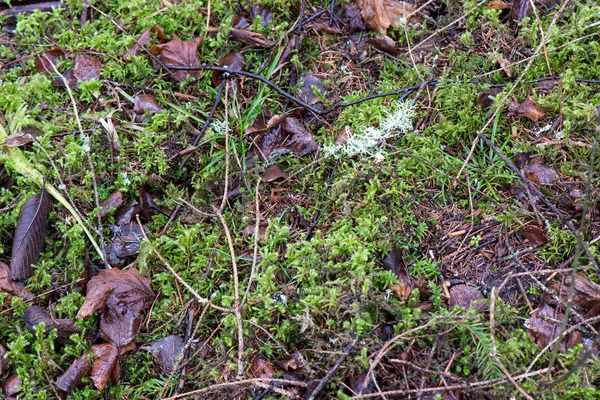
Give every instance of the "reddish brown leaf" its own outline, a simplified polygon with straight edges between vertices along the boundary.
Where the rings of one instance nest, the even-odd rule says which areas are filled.
[[[237,52],[229,52],[224,56],[217,62],[217,66],[226,68],[232,71],[241,71],[245,64],[244,58],[242,54]],[[220,71],[213,71],[212,78],[212,82],[214,86],[220,86],[224,72]]]
[[[59,343],[69,343],[70,341],[69,337],[73,334],[81,332],[80,331],[76,324],[70,319],[53,319],[48,311],[39,306],[34,305],[27,308],[24,313],[24,321],[28,329],[33,333],[36,326],[42,323],[45,323],[45,332],[49,332],[55,328],[57,331],[57,339]]]
[[[416,8],[415,4],[396,0],[358,0],[357,5],[361,11],[361,15],[364,21],[375,31],[385,36],[388,28],[402,25],[406,23],[406,19]]]
[[[9,377],[4,383],[4,395],[9,396],[14,396],[22,391],[23,383],[22,381],[17,374],[14,374]]]
[[[139,331],[142,319],[142,313],[150,304],[154,297],[154,293],[150,287],[150,280],[140,275],[138,271],[134,269],[124,271],[115,268],[108,270],[103,270],[89,281],[87,287],[87,295],[84,303],[78,313],[77,318],[84,319],[89,317],[96,311],[101,311],[100,330],[103,338],[117,347],[123,354],[123,349],[130,345]]]
[[[316,151],[318,147],[311,132],[297,119],[292,117],[285,117],[282,122],[272,129],[259,136],[255,141],[255,145],[259,153],[268,161],[273,156],[286,154],[290,153],[299,156],[303,156],[312,152]]]
[[[542,348],[548,345],[561,334],[564,314],[555,309],[547,304],[543,304],[543,306],[534,311],[529,319],[530,323],[529,332],[530,337]],[[581,335],[577,332],[573,332],[564,336],[560,348],[563,352],[572,347],[581,341]],[[554,345],[550,347],[553,349]]]
[[[246,227],[242,232],[243,239],[245,239],[249,237],[254,237],[256,224],[254,224]],[[259,226],[259,234],[258,232],[259,239],[264,241],[266,238],[266,230],[268,225],[265,223],[261,223]]]
[[[137,223],[135,216],[141,212],[140,207],[138,201],[133,200],[128,202],[125,206],[117,211],[115,215],[115,223],[120,226],[127,225],[131,223]]]
[[[43,134],[41,130],[34,126],[24,126],[21,130],[17,132],[12,134],[5,139],[4,145],[10,147],[18,147],[32,142],[38,137],[42,136]]]
[[[521,232],[524,238],[528,240],[531,245],[542,245],[547,243],[548,239],[544,232],[540,227],[533,225],[529,225],[522,228]]]
[[[0,375],[2,375],[6,372],[10,365],[10,361],[9,360],[6,356],[7,355],[7,351],[5,347],[4,346],[0,344]]]
[[[123,194],[119,191],[115,191],[108,196],[105,200],[100,203],[101,209],[99,213],[99,217],[104,217],[109,214],[110,210],[117,209],[122,205],[123,201]]]
[[[150,30],[146,29],[133,45],[123,53],[122,57],[126,62],[130,62],[130,58],[139,55],[143,47],[149,43],[150,39]]]
[[[323,96],[326,92],[326,91],[322,84],[320,79],[315,76],[311,74],[301,76],[297,82],[302,84],[299,89],[298,95],[300,99],[309,104],[314,104],[319,102],[319,98],[317,94],[315,94],[315,90]]]
[[[54,73],[54,68],[53,70],[52,65],[57,66],[58,62],[66,57],[66,53],[60,48],[56,47],[43,53],[41,57],[40,57],[35,60],[35,64],[37,72],[49,72]]]
[[[307,360],[302,354],[295,350],[289,357],[278,361],[275,363],[282,369],[286,371],[305,376],[310,372],[308,366]]]
[[[275,164],[270,166],[265,170],[265,171],[261,177],[262,182],[271,182],[275,181],[279,179],[287,179],[290,175],[282,169],[279,165]]]
[[[347,27],[348,33],[353,33],[357,31],[362,31],[366,30],[365,24],[360,14],[360,11],[349,5],[343,6],[344,13],[343,17],[343,21]]]
[[[400,52],[396,46],[396,42],[388,36],[384,35],[385,36],[378,36],[368,39],[368,43],[377,49],[384,52],[394,56],[399,54]]]
[[[557,85],[558,80],[545,80],[540,82],[539,82],[535,89],[534,89],[536,93],[547,94],[552,92]]]
[[[233,29],[229,32],[233,38],[247,44],[251,46],[266,48],[271,48],[276,44],[275,42],[265,38],[262,34],[244,29]]]
[[[486,304],[482,301],[484,298],[480,291],[465,284],[461,284],[453,286],[449,288],[450,295],[449,304],[453,306],[457,305],[463,307],[467,309],[473,309],[479,312],[483,312],[486,308]]]
[[[143,94],[135,96],[134,109],[134,113],[136,113],[136,122],[142,122],[145,118],[145,114],[150,113],[162,113],[163,109],[159,106],[154,96],[149,94]]]
[[[587,311],[596,308],[600,303],[600,285],[590,280],[585,274],[580,272],[576,275],[573,283],[571,276],[567,276],[560,282],[555,283],[549,288],[563,300],[572,304],[577,307],[581,307]],[[548,304],[557,305],[556,301],[549,297]]]
[[[142,347],[142,349],[149,351],[164,375],[170,375],[175,367],[178,361],[183,355],[185,344],[184,340],[177,336],[173,335],[170,335],[166,337],[155,341],[149,346]]]
[[[29,278],[33,273],[32,265],[36,262],[43,247],[46,233],[46,223],[51,203],[50,198],[46,190],[43,188],[41,193],[28,199],[24,204],[21,210],[14,237],[11,261],[11,276],[13,280],[23,280]]]
[[[150,219],[154,215],[161,209],[156,205],[152,198],[151,194],[150,194],[148,185],[143,185],[139,188],[140,208],[142,214],[146,219]]]
[[[262,357],[258,356],[253,361],[249,368],[248,373],[251,378],[258,379],[272,379],[277,371],[275,367],[269,361]]]
[[[545,113],[541,108],[532,98],[528,96],[520,105],[515,101],[509,105],[509,110],[512,115],[528,117],[531,121],[536,122],[543,117],[544,117]]]
[[[271,11],[269,7],[262,5],[255,5],[251,7],[251,8],[253,19],[254,19],[258,16],[260,20],[262,26],[265,27],[269,25],[272,21],[273,17],[273,13]]]
[[[512,5],[507,4],[502,0],[492,0],[488,3],[487,7],[488,9],[499,10],[510,9]]]
[[[73,389],[78,386],[82,378],[90,376],[92,369],[92,363],[88,355],[84,353],[84,355],[75,360],[64,373],[57,378],[56,385],[61,391],[68,393],[72,392]]]
[[[534,159],[528,159],[520,168],[521,171],[526,178],[536,185],[552,185],[556,183],[558,179],[558,175],[556,171],[552,168],[546,166],[541,163],[541,158],[536,158]]]
[[[91,374],[91,378],[95,386],[98,390],[102,391],[108,381],[117,382],[120,376],[119,355],[119,350],[113,345],[108,343],[91,346],[94,357]]]
[[[414,280],[409,274],[402,256],[402,252],[398,247],[394,247],[389,254],[385,257],[383,262],[385,267],[395,273],[399,281],[399,284],[394,284],[390,285],[390,290],[391,288],[400,300],[408,300],[410,297],[413,289],[415,285]]]
[[[202,39],[196,38],[186,41],[182,41],[178,36],[174,34],[168,43],[150,46],[152,54],[157,55],[165,67],[178,67],[182,66],[189,67],[197,67],[201,66],[201,62],[198,56],[198,47]],[[186,70],[174,70],[173,75],[177,80],[182,81],[189,77],[199,78],[201,75],[201,70],[184,71]]]
[[[11,279],[11,274],[10,267],[4,263],[0,261],[0,291],[8,293],[12,295],[22,297],[26,299],[32,298],[33,296],[27,289],[23,288],[23,286],[20,282],[16,282]]]
[[[494,97],[500,93],[501,89],[497,88],[493,88],[491,89],[477,94],[477,99],[476,104],[478,108],[482,109],[486,109],[494,105],[495,101],[494,102]]]
[[[80,55],[75,57],[73,70],[73,74],[74,78],[78,81],[82,81],[86,82],[92,80],[100,78],[100,74],[102,67],[100,61],[96,57],[84,55]]]
[[[164,28],[157,24],[155,24],[151,29],[152,32],[156,34],[158,38],[161,43],[164,43],[169,41],[169,38],[165,35]]]

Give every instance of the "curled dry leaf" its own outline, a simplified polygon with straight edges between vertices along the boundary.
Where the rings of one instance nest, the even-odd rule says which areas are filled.
[[[68,394],[80,384],[82,378],[90,376],[92,369],[92,362],[86,353],[84,355],[76,359],[63,374],[58,377],[56,381],[56,385],[58,389]]]
[[[552,185],[556,183],[558,179],[558,174],[554,169],[543,165],[540,157],[534,158],[532,159],[528,153],[519,153],[515,155],[514,162],[516,167],[520,169],[524,176],[535,185]]]
[[[114,345],[108,343],[91,346],[94,357],[91,374],[91,378],[95,386],[98,390],[102,391],[108,381],[117,382],[120,376],[119,351]]]
[[[119,191],[115,191],[108,196],[105,200],[100,203],[101,209],[99,213],[99,217],[104,217],[109,214],[110,210],[117,209],[123,204],[123,194]]]
[[[285,117],[279,124],[272,129],[260,135],[255,142],[255,146],[260,154],[267,160],[276,155],[282,155],[290,153],[299,156],[303,156],[315,151],[319,148],[318,147],[311,132],[297,119],[293,117]]]
[[[287,179],[290,175],[285,171],[279,166],[279,165],[275,164],[268,167],[265,171],[261,177],[261,181],[269,183],[275,181],[279,179]]]
[[[400,300],[408,300],[410,297],[415,284],[414,280],[409,274],[402,256],[402,252],[398,247],[394,247],[389,254],[385,257],[383,262],[385,267],[395,273],[398,279],[399,283],[390,285],[390,290],[391,288]]]
[[[182,359],[185,345],[184,340],[177,336],[173,335],[170,335],[164,338],[156,340],[149,346],[142,347],[142,349],[149,351],[152,355],[155,361],[164,375],[168,375],[172,373],[178,361]]]
[[[174,34],[169,42],[162,44],[150,46],[152,54],[157,55],[162,63],[166,67],[201,67],[201,62],[198,56],[198,47],[202,39],[196,38],[186,41],[182,41],[178,36]],[[199,78],[201,74],[201,70],[192,70],[188,71],[182,70],[172,70],[173,75],[178,81],[182,81],[189,77]]]
[[[497,10],[511,9],[511,5],[507,4],[502,0],[490,0],[490,1],[487,6],[488,9]]]
[[[529,225],[522,228],[521,232],[524,238],[528,240],[531,245],[542,245],[547,243],[548,239],[544,232],[540,227],[533,225]]]
[[[483,312],[486,308],[486,304],[483,302],[484,298],[480,291],[465,284],[461,284],[453,286],[449,288],[450,295],[449,304],[453,306],[457,305],[465,308],[466,309],[473,309],[479,312]]]
[[[531,121],[536,122],[543,117],[544,117],[545,113],[537,103],[529,96],[519,105],[516,101],[509,105],[509,110],[513,115],[520,116],[528,117]]]
[[[237,52],[229,52],[224,56],[217,62],[217,66],[226,68],[231,71],[240,71],[244,68],[245,62],[244,58],[242,54]],[[212,82],[214,86],[218,86],[223,82],[222,78],[225,72],[219,71],[213,71],[212,78]]]
[[[271,48],[277,43],[265,38],[262,34],[245,29],[234,29],[229,32],[233,39],[237,40],[254,47]]]
[[[123,53],[122,57],[125,62],[131,62],[131,57],[138,56],[143,48],[149,43],[150,39],[150,30],[146,29],[142,34],[135,42],[132,46]]]
[[[37,72],[49,72],[54,73],[54,69],[52,67],[52,63],[55,67],[58,62],[66,57],[66,54],[63,49],[57,47],[44,52],[40,57],[35,60],[35,65]]]
[[[277,371],[273,364],[266,359],[260,356],[255,357],[249,368],[248,373],[251,378],[256,379],[272,379]]]
[[[543,304],[543,306],[534,311],[530,317],[529,332],[530,337],[541,347],[544,348],[561,334],[564,316],[563,313],[555,309],[547,304]],[[564,336],[560,346],[560,351],[565,351],[577,344],[581,341],[581,334],[577,330]],[[553,349],[554,345],[550,347]]]
[[[138,271],[134,269],[124,271],[115,268],[108,270],[103,270],[97,275],[90,279],[87,285],[87,295],[84,303],[78,313],[77,318],[82,319],[88,318],[96,311],[101,311],[100,331],[104,339],[114,345],[120,350],[121,354],[130,349],[134,339],[140,329],[142,318],[142,313],[150,304],[154,297],[154,293],[150,287],[150,280],[140,275]]]
[[[576,307],[581,307],[587,312],[594,309],[598,313],[597,307],[600,305],[600,285],[590,280],[585,274],[580,272],[574,276],[574,282],[570,275],[563,278],[561,282],[557,282],[550,286],[550,289],[566,302],[570,302]],[[552,305],[557,305],[556,300],[550,298],[546,301]]]
[[[46,223],[51,203],[50,197],[44,188],[41,193],[28,199],[24,204],[20,212],[13,242],[11,261],[11,276],[13,280],[23,280],[29,278],[33,273],[32,265],[36,262],[44,245],[46,233]]]
[[[396,0],[358,0],[357,5],[361,11],[361,15],[364,21],[375,31],[385,36],[388,28],[397,26],[406,25],[407,19],[416,8],[415,4]]]
[[[20,282],[16,282],[11,279],[11,274],[10,267],[6,264],[0,261],[0,291],[8,293],[12,295],[29,299],[34,296],[26,289],[23,286]]]
[[[20,129],[22,130],[12,134],[5,139],[4,145],[10,147],[18,147],[32,142],[38,137],[42,136],[43,134],[41,130],[34,126],[26,126]]]
[[[73,334],[79,333],[80,331],[76,324],[70,319],[53,319],[47,310],[39,306],[34,305],[27,308],[24,312],[24,321],[29,331],[33,333],[36,326],[42,323],[45,323],[45,332],[49,332],[55,328],[57,331],[57,339],[59,343],[69,343],[70,341],[69,337]]]

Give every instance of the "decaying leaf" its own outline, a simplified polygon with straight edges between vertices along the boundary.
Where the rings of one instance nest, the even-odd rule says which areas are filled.
[[[369,394],[375,392],[376,387],[372,374],[369,379],[366,388],[364,385],[366,377],[366,374],[361,374],[357,375],[349,377],[349,386],[351,390],[353,395],[357,395],[360,393],[365,394]]]
[[[515,155],[514,162],[516,167],[520,169],[524,176],[535,185],[552,185],[556,183],[558,179],[558,174],[554,169],[543,165],[540,156],[532,159],[528,153],[519,153]]]
[[[21,392],[23,386],[23,382],[22,381],[17,374],[15,374],[8,377],[4,383],[4,395],[7,396],[14,396]]]
[[[473,309],[479,312],[485,311],[486,307],[483,296],[480,291],[465,284],[458,284],[449,288],[450,295],[449,304],[452,306],[458,305],[467,309]]]
[[[502,0],[490,0],[490,1],[487,6],[488,9],[497,10],[511,9],[511,5],[507,4]]]
[[[343,6],[343,16],[342,20],[346,24],[348,33],[353,33],[357,31],[362,31],[366,30],[366,27],[359,10],[349,5]]]
[[[540,227],[533,225],[528,225],[523,228],[521,232],[524,238],[528,240],[531,245],[542,245],[547,243],[548,239],[544,232]]]
[[[96,57],[84,55],[80,55],[75,57],[73,70],[73,75],[76,80],[85,82],[96,79],[99,79],[102,66],[99,59],[96,58]]]
[[[266,6],[262,5],[255,5],[251,7],[251,9],[253,18],[259,17],[261,25],[266,28],[271,23],[273,18],[273,14],[270,8]]]
[[[108,381],[117,382],[120,376],[119,351],[114,345],[108,343],[91,346],[94,357],[91,374],[91,378],[95,386],[98,390],[102,391]]]
[[[540,82],[539,82],[537,86],[534,89],[536,93],[545,94],[551,93],[557,85],[558,80],[544,80]]]
[[[314,104],[319,101],[319,97],[315,94],[315,90],[322,95],[325,95],[326,91],[322,84],[320,79],[310,73],[299,78],[298,82],[302,84],[299,89],[298,95],[300,99],[309,104]],[[315,107],[318,109],[320,107]]]
[[[66,57],[66,52],[62,49],[57,47],[44,52],[40,57],[35,60],[35,64],[37,72],[49,72],[54,73],[54,69],[52,67],[52,63],[55,67],[58,62]]]
[[[510,13],[511,19],[518,22],[530,16],[532,12],[532,7],[534,3],[530,0],[513,0]],[[541,3],[548,10],[553,8],[557,5],[557,0],[541,0],[535,2],[537,6]]]
[[[250,366],[248,370],[248,374],[251,378],[258,379],[272,379],[277,371],[273,364],[266,359],[258,355],[253,361]]]
[[[136,255],[139,251],[141,243],[144,239],[142,229],[136,221],[125,225],[108,225],[113,234],[111,238],[112,243],[106,246],[106,250],[108,262],[113,265],[119,264],[123,260]],[[148,233],[150,232],[144,225],[143,229]]]
[[[150,29],[146,29],[142,34],[135,42],[132,46],[123,53],[122,57],[125,62],[131,62],[130,58],[139,55],[143,47],[149,43],[150,39]]]
[[[26,299],[32,298],[33,296],[28,290],[24,288],[20,282],[16,282],[11,279],[11,274],[10,267],[6,264],[0,261],[0,291],[8,293],[15,296],[22,297]]]
[[[416,8],[415,4],[396,0],[358,0],[357,5],[361,11],[361,15],[364,21],[375,31],[386,36],[387,30],[391,25],[393,27],[407,24],[407,19]]]
[[[49,312],[40,306],[33,305],[28,307],[24,312],[24,321],[30,332],[34,332],[35,327],[41,323],[45,323],[45,333],[55,329],[57,330],[57,341],[64,344],[70,342],[69,337],[73,334],[79,333],[80,331],[76,324],[70,319],[56,319],[52,318]]]
[[[217,62],[217,66],[226,68],[231,71],[240,71],[244,68],[245,62],[244,58],[242,54],[237,52],[229,52],[224,56]],[[222,82],[222,78],[225,72],[219,71],[213,71],[212,78],[212,82],[214,86],[219,86]]]
[[[19,131],[8,136],[3,144],[9,147],[19,147],[32,142],[38,137],[42,136],[43,132],[35,126],[25,126]]]
[[[135,96],[134,101],[134,112],[136,115],[136,122],[143,122],[145,119],[145,114],[150,113],[162,113],[163,109],[159,106],[154,96],[149,94],[141,94]]]
[[[304,376],[308,375],[310,371],[309,371],[307,359],[298,351],[294,351],[293,353],[286,358],[276,362],[277,366],[285,371],[297,374],[298,375]]]
[[[140,275],[136,269],[131,269],[124,271],[114,268],[109,270],[103,270],[97,275],[90,279],[87,285],[87,295],[84,303],[78,313],[77,318],[82,319],[88,318],[96,311],[101,311],[100,332],[105,340],[113,344],[123,353],[128,350],[139,330],[142,318],[142,314],[154,298],[154,294],[150,286],[150,280]]]
[[[135,223],[137,224],[135,216],[141,212],[140,204],[135,200],[131,200],[124,206],[115,213],[115,223],[119,226],[129,225],[131,223]]]
[[[519,105],[516,101],[510,104],[509,105],[509,110],[512,115],[528,117],[531,121],[536,122],[543,117],[544,117],[545,113],[537,103],[529,96],[521,103]]]
[[[8,353],[5,347],[1,344],[0,345],[0,375],[3,375],[7,370],[10,365],[10,361],[7,357],[7,353]]]
[[[110,210],[117,209],[122,205],[123,201],[123,194],[119,191],[115,191],[108,196],[105,200],[100,203],[101,209],[99,213],[99,217],[104,217],[109,214]]]
[[[565,276],[560,282],[557,282],[550,286],[550,289],[560,298],[566,302],[569,302],[576,307],[581,307],[587,312],[598,307],[600,304],[600,285],[590,280],[585,274],[580,272],[574,276],[574,282],[570,275]],[[546,303],[553,305],[557,305],[556,301],[552,298],[548,298]]]
[[[143,185],[139,188],[140,210],[144,217],[149,220],[152,216],[156,214],[160,211],[160,207],[154,202],[149,190],[150,189],[148,185]]]
[[[402,256],[402,252],[398,247],[394,247],[389,254],[385,257],[383,262],[385,267],[395,273],[398,278],[399,284],[394,284],[390,285],[390,290],[391,288],[400,300],[408,300],[410,297],[415,284],[414,280],[409,274]]]
[[[165,67],[197,67],[201,66],[201,62],[198,56],[198,47],[202,39],[196,38],[186,41],[182,41],[178,36],[174,34],[169,42],[162,44],[150,46],[152,54],[157,55]],[[201,70],[192,70],[188,71],[182,70],[172,70],[173,75],[177,80],[182,81],[189,77],[199,78],[201,75]]]
[[[273,182],[279,179],[287,179],[290,175],[282,169],[279,165],[275,164],[268,167],[265,171],[261,177],[261,181],[266,182]]]
[[[90,376],[92,369],[92,362],[86,353],[84,355],[76,359],[63,374],[58,377],[56,381],[56,386],[62,391],[68,394],[69,393],[78,386],[82,379],[82,378]]]
[[[33,270],[32,266],[37,260],[44,244],[46,233],[46,223],[51,203],[50,197],[44,188],[41,193],[28,199],[23,205],[20,213],[14,237],[11,260],[11,276],[13,280],[23,280],[28,278],[33,275]]]
[[[555,309],[547,304],[543,304],[542,306],[533,312],[529,320],[530,322],[529,335],[541,348],[545,347],[561,334],[564,316],[563,313]],[[561,343],[560,350],[563,352],[577,344],[581,341],[581,334],[577,330],[564,336]],[[554,344],[550,349],[554,349]]]
[[[164,375],[170,375],[178,362],[183,356],[185,344],[184,340],[177,336],[173,335],[170,335],[164,338],[156,340],[149,346],[142,347],[142,349],[149,351],[152,355],[155,361]]]
[[[255,144],[258,153],[267,160],[276,155],[282,155],[290,153],[299,156],[303,156],[315,151],[319,148],[318,147],[311,132],[297,119],[293,117],[285,117],[279,124],[272,129],[262,134],[256,139]]]
[[[499,88],[493,88],[486,91],[477,94],[476,106],[481,109],[487,109],[495,104],[494,97],[500,93],[501,89]]]
[[[254,236],[256,224],[254,224],[246,227],[242,232],[243,239]],[[264,241],[266,238],[266,232],[268,225],[267,223],[260,222],[258,235],[260,240]]]
[[[396,45],[396,43],[393,39],[386,35],[381,36],[377,36],[369,39],[368,43],[377,49],[384,52],[394,56],[399,54],[400,52]]]

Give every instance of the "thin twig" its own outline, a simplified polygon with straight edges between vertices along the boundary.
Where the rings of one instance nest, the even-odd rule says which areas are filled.
[[[240,304],[243,306],[249,294],[253,280],[256,271],[258,256],[258,246],[260,223],[260,214],[259,191],[260,181],[262,180],[258,179],[255,189],[255,208],[256,206],[255,217],[254,242],[253,249],[253,259],[251,271],[246,290],[243,298]]]
[[[350,342],[345,349],[343,353],[338,359],[337,361],[331,369],[326,375],[319,383],[318,385],[311,393],[308,397],[308,400],[312,400],[317,398],[323,390],[328,382],[338,369],[349,354],[352,349],[356,343],[357,339],[353,337]]]
[[[175,400],[197,395],[209,393],[222,390],[231,389],[239,386],[254,385],[258,385],[262,387],[272,383],[275,384],[281,384],[305,388],[307,384],[303,382],[283,379],[254,378],[256,379],[249,379],[245,380],[212,385],[208,387],[181,394],[164,399],[165,400]],[[273,388],[276,392],[279,389],[275,387]]]
[[[225,124],[224,131],[225,137],[225,178],[223,196],[219,210],[219,213],[222,213],[228,201],[229,181],[230,158],[229,145],[229,132],[228,109],[228,102],[229,82],[230,81],[226,80],[225,89],[225,97],[224,102],[225,110],[224,114]]]

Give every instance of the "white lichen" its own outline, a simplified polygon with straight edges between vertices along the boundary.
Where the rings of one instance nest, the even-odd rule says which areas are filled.
[[[372,156],[379,160],[383,157],[383,153],[380,147],[389,139],[404,134],[413,129],[412,119],[415,115],[414,108],[407,102],[402,102],[394,112],[388,114],[384,120],[380,122],[379,128],[372,127],[368,127],[356,133],[352,133],[346,126],[347,139],[345,143],[324,146],[323,151],[328,155],[339,159],[341,156],[350,157],[367,154]]]

